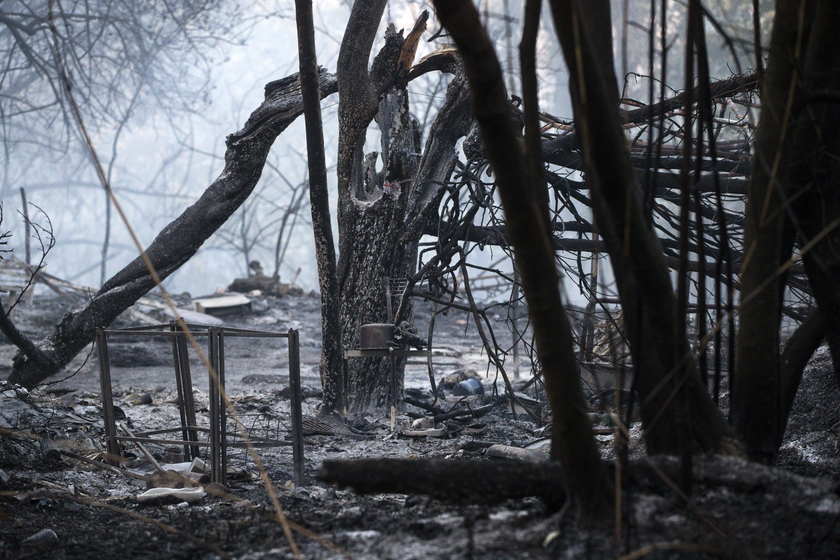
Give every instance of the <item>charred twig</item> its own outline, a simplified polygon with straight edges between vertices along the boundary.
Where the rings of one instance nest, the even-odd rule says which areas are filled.
[[[432,413],[436,415],[445,414],[447,413],[444,410],[432,405],[427,404],[406,395],[403,400],[406,403],[416,407],[427,411]]]
[[[496,406],[495,402],[475,409],[466,410],[468,411],[459,410],[436,414],[433,418],[435,423],[441,422],[447,420],[465,418],[478,418],[487,414]]]
[[[60,450],[59,453],[63,456],[65,456],[71,459],[86,463],[101,469],[108,470],[139,480],[142,480],[148,483],[149,477],[147,476],[138,474],[126,469],[121,469],[108,464],[93,460],[78,454],[65,450]]]

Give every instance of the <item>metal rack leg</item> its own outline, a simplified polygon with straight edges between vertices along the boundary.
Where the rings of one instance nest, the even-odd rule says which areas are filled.
[[[182,429],[182,437],[184,441],[190,441],[189,434],[187,428],[190,424],[188,420],[187,412],[186,391],[183,381],[181,359],[182,361],[181,350],[178,336],[171,336],[173,355],[174,367],[178,397],[178,406]],[[184,457],[191,460],[191,449],[189,445],[184,445]],[[177,332],[180,330],[175,320],[170,323],[170,331]]]
[[[302,424],[301,393],[299,345],[299,334],[297,330],[290,329],[288,335],[291,406],[292,439],[293,447],[294,482],[296,487],[304,487],[303,443]]]
[[[109,464],[113,465],[117,464],[116,458],[120,456],[120,452],[118,442],[116,438],[116,429],[110,372],[109,360],[107,346],[107,336],[102,328],[97,328],[96,341],[98,349],[100,372],[100,381],[103,407],[104,427],[106,441],[107,459]]]
[[[219,410],[218,386],[215,379],[208,372],[209,382],[208,394],[209,398],[210,446],[211,478],[212,482],[221,482]],[[208,351],[211,368],[217,373],[219,363],[217,330],[214,328],[209,329],[208,344]]]
[[[217,407],[218,411],[219,433],[218,431],[220,474],[220,482],[227,485],[227,433],[226,414],[227,410],[223,395],[225,392],[225,364],[224,341],[224,330],[220,328],[217,332],[217,344],[218,364],[216,369],[219,385],[216,392],[218,401]]]
[[[390,398],[391,402],[390,411],[390,420],[391,432],[394,432],[395,428],[397,404],[397,396],[398,390],[397,390],[396,367],[396,359],[393,346],[389,350],[390,376]]]
[[[196,426],[195,407],[186,335],[176,321],[172,321],[169,328],[178,334],[173,337],[173,351],[175,363],[175,373],[179,396],[179,408],[185,441],[198,441],[198,434],[195,430],[189,428]],[[198,457],[200,452],[198,446],[184,446],[185,458],[192,459]]]

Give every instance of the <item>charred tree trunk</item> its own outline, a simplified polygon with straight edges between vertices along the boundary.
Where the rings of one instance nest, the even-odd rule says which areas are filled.
[[[358,332],[361,324],[386,322],[387,317],[384,282],[389,278],[407,278],[415,274],[418,242],[427,224],[436,216],[437,204],[443,191],[441,185],[450,177],[456,156],[455,145],[458,139],[466,134],[470,123],[467,104],[468,94],[463,78],[455,78],[448,91],[447,100],[432,127],[420,162],[416,155],[421,152],[417,123],[409,116],[407,92],[403,89],[392,89],[384,94],[376,120],[382,133],[383,171],[378,173],[374,169],[376,153],[365,157],[359,185],[353,184],[340,226],[341,323],[344,350],[359,348]],[[348,364],[348,392],[352,411],[374,410],[387,406],[389,364],[386,358],[350,360]],[[411,319],[411,306],[402,309],[395,322]],[[398,392],[402,391],[403,360],[397,363]]]
[[[563,504],[566,496],[566,481],[562,469],[558,463],[533,463],[506,461],[462,461],[384,458],[349,461],[324,461],[317,476],[322,481],[344,487],[351,487],[358,494],[392,493],[423,494],[445,501],[466,504],[498,504],[506,500],[537,496],[555,508]]]
[[[807,40],[808,22],[805,27],[800,26],[800,2],[778,2],[770,45],[770,52],[762,92],[762,105],[755,142],[755,155],[749,193],[745,209],[744,262],[741,272],[741,288],[742,298],[737,349],[737,369],[731,383],[731,422],[746,446],[751,459],[772,463],[779,437],[781,401],[779,382],[779,334],[785,277],[778,272],[791,249],[786,233],[787,207],[784,185],[789,171],[794,123],[792,119],[801,109],[801,95],[792,86],[801,62],[796,56],[797,47]]]
[[[274,141],[303,111],[299,77],[295,75],[267,84],[265,101],[250,117],[241,131],[228,136],[224,170],[197,202],[185,210],[178,218],[163,229],[146,251],[162,280],[168,277],[193,256],[200,247],[233,213],[249,196],[260,178],[267,155]],[[50,336],[35,345],[35,350],[25,351],[16,358],[9,381],[31,387],[62,370],[82,349],[94,340],[96,327],[108,325],[141,297],[156,286],[142,259],[138,257],[104,284],[85,306],[66,315]],[[319,75],[321,97],[332,94],[338,89],[335,78],[322,70]]]
[[[417,154],[421,149],[418,124],[410,115],[408,94],[403,84],[396,84],[382,92],[375,120],[381,134],[381,154],[373,152],[354,164],[360,167],[354,174],[342,210],[343,219],[340,223],[341,285],[341,300],[340,313],[345,350],[359,347],[358,332],[362,324],[387,322],[384,280],[388,278],[406,278],[414,272],[417,255],[416,238],[399,242],[407,209],[409,185],[418,170]],[[381,409],[388,405],[390,362],[387,358],[350,360],[347,367],[350,408],[354,411]],[[376,59],[371,73],[377,85],[385,84],[394,71],[403,42],[402,36],[391,29],[386,33],[386,43]],[[382,171],[377,173],[376,166],[379,156],[382,160]],[[410,321],[410,311],[402,318]],[[402,391],[402,383],[398,382],[398,393]]]
[[[833,363],[836,378],[840,382],[840,189],[837,184],[840,179],[840,107],[840,43],[837,39],[836,32],[840,19],[836,4],[829,2],[817,2],[803,68],[804,108],[802,121],[792,142],[795,150],[791,172],[795,193],[805,193],[794,203],[795,215],[803,237],[803,261],[821,317]],[[817,338],[817,330],[812,330],[811,345]],[[783,431],[785,416],[779,425]],[[783,400],[783,415],[787,403]]]
[[[515,129],[500,67],[490,40],[480,23],[479,15],[470,0],[458,1],[439,1],[434,4],[441,22],[451,33],[462,55],[471,88],[472,108],[481,131],[482,141],[493,170],[505,213],[505,221],[514,249],[515,262],[521,278],[547,391],[551,402],[553,433],[552,457],[561,461],[568,483],[569,495],[578,514],[588,519],[603,519],[610,513],[608,480],[601,468],[600,455],[593,437],[574,351],[571,328],[560,297],[559,280],[549,229],[547,208],[543,196],[537,194],[535,171],[529,168]]]
[[[323,130],[321,116],[318,73],[311,0],[296,0],[301,87],[305,113],[310,185],[310,202],[321,298],[322,338],[322,350],[320,366],[321,381],[324,391],[323,412],[328,413],[342,408],[344,404],[343,358],[341,354],[341,328],[339,320],[339,288],[336,267],[336,255],[331,223]]]
[[[737,374],[732,387],[732,420],[754,460],[773,463],[803,366],[825,332],[836,373],[840,370],[840,267],[840,192],[838,188],[840,148],[840,113],[837,102],[840,85],[840,45],[835,36],[840,19],[834,2],[777,2],[756,145],[756,162],[746,214],[745,251],[747,258],[742,275],[742,306]],[[795,235],[801,248],[804,265],[822,320],[810,317],[790,340],[780,360],[778,342],[785,274]]]
[[[339,92],[339,149],[337,165],[338,187],[339,254],[338,273],[340,296],[339,316],[342,330],[341,351],[357,348],[358,328],[361,322],[384,322],[384,297],[381,288],[381,268],[376,267],[375,256],[382,254],[381,247],[376,247],[377,241],[382,242],[383,225],[375,225],[377,215],[393,209],[395,199],[379,189],[379,200],[371,200],[364,189],[363,164],[363,148],[366,129],[379,110],[379,100],[367,65],[375,35],[385,6],[385,0],[375,0],[370,2],[358,1],[354,3],[341,46],[337,68]],[[376,381],[365,387],[354,381],[380,362],[360,364],[351,359],[347,365],[348,396],[355,395],[349,402],[354,410],[361,408],[372,399],[378,402],[387,392],[387,385],[374,372],[371,377]],[[357,240],[358,221],[373,222],[364,229],[361,240]],[[367,206],[375,206],[366,217]],[[360,391],[361,401],[355,396]]]
[[[385,4],[378,0],[374,2],[356,2],[346,29],[338,64],[340,134],[339,138],[338,183],[340,318],[343,350],[357,349],[359,328],[362,324],[386,322],[385,284],[386,278],[407,278],[415,272],[417,257],[417,243],[428,221],[435,215],[443,184],[451,173],[456,156],[455,143],[467,132],[468,116],[464,81],[456,78],[450,86],[445,103],[429,132],[429,138],[421,154],[421,132],[418,124],[411,116],[406,86],[417,40],[425,27],[425,13],[406,39],[392,27],[386,31],[386,42],[369,71],[367,62],[376,29]],[[347,386],[349,411],[356,412],[384,409],[388,404],[390,364],[386,358],[347,360]],[[381,133],[381,153],[362,154],[366,127],[374,120]],[[403,362],[397,364],[398,391],[402,392]],[[410,307],[403,310],[397,321],[411,319]],[[380,157],[382,170],[375,170]]]

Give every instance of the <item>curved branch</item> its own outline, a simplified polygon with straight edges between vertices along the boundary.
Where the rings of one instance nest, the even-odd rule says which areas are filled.
[[[266,85],[266,99],[248,120],[242,130],[228,137],[224,170],[197,201],[161,231],[146,252],[161,278],[165,279],[191,258],[205,241],[244,203],[258,182],[269,151],[274,141],[303,111],[299,78],[296,74]],[[36,344],[37,348],[49,359],[49,363],[27,357],[16,362],[9,381],[30,387],[57,373],[94,339],[97,327],[107,325],[156,285],[142,260],[138,257],[104,284],[85,306],[66,315],[51,335]],[[322,69],[319,74],[320,91],[322,98],[337,91],[336,78]]]

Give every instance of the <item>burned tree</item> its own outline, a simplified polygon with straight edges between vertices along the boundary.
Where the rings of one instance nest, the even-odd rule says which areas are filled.
[[[745,262],[742,278],[742,304],[738,368],[732,390],[733,422],[755,460],[773,463],[806,357],[811,355],[825,332],[836,373],[840,371],[840,323],[838,319],[838,272],[840,268],[836,251],[840,221],[840,200],[837,187],[837,125],[840,115],[836,101],[840,84],[837,59],[840,42],[836,39],[837,10],[830,2],[777,2],[763,94],[761,118],[756,136],[755,172],[751,181],[744,242]],[[798,246],[820,315],[804,321],[793,341],[796,345],[780,356],[779,329],[782,313],[782,296],[788,280],[793,246]]]
[[[322,352],[320,366],[324,394],[324,410],[331,411],[341,408],[345,402],[341,348],[340,344],[341,334],[339,319],[339,299],[335,249],[331,226],[324,143],[321,116],[317,60],[315,48],[315,39],[311,0],[297,0],[296,4],[301,84],[305,115],[309,172],[312,184],[310,188],[313,233],[315,239],[322,312]],[[329,371],[339,372],[339,382],[330,384],[323,383]]]
[[[421,71],[410,72],[417,44],[428,16],[424,13],[411,33],[405,38],[391,26],[386,32],[385,44],[368,70],[367,61],[385,2],[380,0],[374,2],[355,2],[345,33],[338,62],[339,124],[338,190],[340,317],[343,349],[357,348],[360,325],[386,322],[385,282],[386,278],[407,278],[415,272],[419,238],[434,215],[456,160],[455,143],[469,131],[468,92],[451,51],[432,58],[425,68],[452,71],[456,74],[447,91],[446,100],[429,131],[425,147],[420,146],[421,131],[410,110],[407,82]],[[347,391],[352,411],[363,411],[383,407],[386,403],[389,364],[383,359],[351,360],[347,366]],[[365,130],[373,121],[378,126],[381,136],[381,153],[363,154]],[[397,322],[410,318],[410,308],[402,305]],[[338,372],[332,371],[324,386],[339,382]],[[382,160],[382,171],[375,171],[378,158]]]
[[[345,333],[342,338],[324,339],[325,350],[340,356],[341,348],[356,348],[359,324],[385,320],[384,278],[409,276],[415,269],[418,238],[425,233],[455,162],[455,143],[467,133],[469,120],[465,82],[452,49],[445,49],[412,68],[415,50],[428,15],[424,15],[407,38],[392,27],[371,71],[366,64],[385,2],[370,6],[361,2],[354,7],[342,52],[338,80],[321,70],[319,89],[322,98],[344,88],[339,114],[341,132],[339,169],[339,276],[341,328],[331,331]],[[250,117],[243,130],[228,137],[225,170],[200,200],[161,232],[146,252],[161,278],[165,278],[189,259],[247,198],[259,179],[268,151],[273,141],[303,110],[297,75],[266,85],[266,102]],[[109,324],[155,284],[140,257],[105,283],[88,304],[65,317],[52,335],[22,352],[9,379],[31,387],[62,369],[79,351],[92,341],[95,327]],[[323,379],[327,394],[340,395],[349,387],[353,409],[364,410],[383,405],[386,366],[378,363],[350,364],[348,383],[341,381],[339,359],[327,361]],[[418,125],[409,112],[407,81],[430,71],[445,71],[456,75],[449,88],[446,101],[428,135],[422,158]],[[382,133],[383,173],[375,172],[376,154],[362,155],[363,132],[374,117]],[[409,318],[410,309],[405,305],[399,319]]]
[[[343,89],[340,108],[339,207],[339,253],[338,269],[341,326],[331,332],[345,335],[324,340],[325,351],[340,356],[341,348],[356,348],[360,324],[385,320],[384,278],[409,276],[415,269],[418,239],[426,231],[456,160],[455,143],[469,131],[468,93],[453,50],[448,48],[412,67],[415,51],[427,17],[425,13],[408,38],[390,27],[384,47],[369,71],[366,64],[385,2],[370,6],[361,2],[354,7],[343,46],[337,79],[321,70],[319,87],[321,98]],[[297,75],[266,85],[266,101],[250,118],[243,129],[227,138],[226,169],[200,200],[161,232],[146,252],[161,278],[165,278],[189,259],[247,198],[259,179],[269,148],[274,140],[303,110]],[[50,337],[25,350],[16,362],[10,380],[32,387],[60,370],[83,348],[92,341],[95,328],[109,323],[155,285],[140,257],[105,283],[85,307],[66,316]],[[365,410],[383,405],[386,364],[374,363],[350,364],[347,383],[341,380],[340,359],[325,362],[324,383],[328,395],[353,394],[352,409]],[[456,74],[449,88],[446,101],[430,130],[422,158],[418,125],[411,115],[406,87],[409,80],[432,70]],[[362,155],[363,133],[373,117],[382,132],[382,173],[374,171],[378,154]],[[404,305],[399,320],[410,317],[410,308]],[[326,408],[331,409],[341,399],[334,399]]]
[[[266,85],[266,100],[250,117],[241,130],[227,137],[226,167],[216,181],[210,185],[200,199],[159,233],[146,252],[161,278],[166,278],[191,258],[200,247],[250,195],[260,177],[266,157],[274,141],[303,111],[299,77],[294,75]],[[49,337],[35,344],[21,349],[9,379],[13,382],[30,387],[59,372],[86,346],[94,340],[96,327],[109,325],[114,319],[156,285],[142,258],[138,257],[104,284],[85,306],[66,315]],[[322,70],[319,75],[321,96],[327,96],[336,90],[336,78]]]
[[[600,455],[592,435],[574,352],[570,324],[561,301],[545,196],[536,194],[542,190],[539,158],[532,154],[530,168],[520,147],[508,102],[501,70],[491,43],[480,23],[478,13],[469,0],[461,2],[439,2],[435,6],[443,24],[452,32],[462,54],[472,90],[472,108],[478,122],[485,148],[496,175],[518,268],[528,304],[544,379],[552,409],[553,431],[552,457],[562,462],[570,496],[576,512],[594,519],[606,516],[609,511],[608,483],[600,464]],[[529,127],[533,142],[537,133],[534,118]]]
[[[801,207],[770,196],[772,219],[795,216],[802,227],[787,231],[782,248],[759,242],[775,260],[761,263],[765,274],[750,279],[750,247],[741,247],[742,231],[756,227],[754,206],[745,219],[740,209],[750,181],[761,175],[749,160],[749,128],[740,116],[733,124],[712,116],[756,104],[758,77],[750,73],[715,82],[698,62],[698,86],[690,81],[679,95],[620,110],[617,83],[610,70],[611,50],[605,4],[586,12],[579,2],[556,2],[554,17],[573,75],[574,123],[543,114],[543,137],[527,136],[528,194],[538,201],[540,239],[554,249],[558,263],[575,276],[584,294],[597,292],[584,271],[582,253],[607,251],[612,261],[632,359],[625,364],[635,369],[635,388],[650,451],[689,452],[695,442],[707,450],[737,451],[733,434],[707,390],[717,397],[724,357],[721,333],[730,329],[735,292],[749,283],[763,289],[777,280],[770,303],[781,298],[783,286],[796,295],[815,293],[829,313],[805,321],[781,357],[781,381],[754,383],[742,357],[733,392],[733,423],[754,456],[767,458],[779,440],[801,369],[832,317],[832,247],[836,216],[834,196],[826,185],[834,173],[817,139],[822,131],[805,115],[815,106],[832,122],[833,69],[822,67],[824,42],[809,42],[811,90],[796,98],[796,137],[803,152],[790,155],[791,161],[801,163],[808,181],[783,177],[801,191]],[[470,290],[471,265],[465,243],[497,245],[510,252],[523,238],[502,220],[497,194],[502,192],[503,173],[489,173],[494,147],[470,131],[467,79],[451,46],[414,64],[415,48],[426,24],[424,15],[407,36],[389,26],[383,46],[369,69],[368,61],[385,2],[356,2],[347,28],[335,82],[322,73],[321,96],[339,90],[339,252],[335,285],[321,290],[339,302],[337,325],[323,341],[332,358],[324,360],[325,410],[370,411],[385,405],[388,365],[384,360],[349,361],[346,380],[339,364],[343,351],[357,348],[360,325],[385,321],[384,280],[407,277],[408,283],[396,320],[409,319],[412,294],[474,312],[492,362],[504,375],[506,351]],[[86,309],[67,318],[39,352],[21,360],[12,378],[32,385],[67,362],[85,340],[87,325],[105,324],[151,285],[138,261],[110,281]],[[241,132],[229,137],[228,169],[198,204],[213,208],[223,192],[230,192],[230,205],[238,204],[259,177],[265,146],[300,109],[299,97],[283,106],[270,105],[277,88],[292,92],[294,77],[269,86],[269,98]],[[192,209],[164,231],[149,252],[166,275],[188,258],[232,209],[227,205],[203,224]],[[420,127],[412,116],[407,83],[426,70],[452,73],[446,98],[422,146]],[[781,313],[798,313],[786,305],[765,316],[771,306],[756,305],[760,312],[747,321],[769,320],[768,330],[777,330]],[[521,282],[504,270],[488,270],[500,278],[511,297],[518,298]],[[375,126],[381,134],[381,151],[363,154],[365,134]],[[199,223],[201,231],[188,242],[166,246],[186,225]],[[795,241],[805,256],[805,268],[786,260]],[[452,303],[460,274],[467,303]],[[695,312],[697,331],[690,341],[685,316]],[[535,371],[546,374],[554,364],[534,358]],[[533,123],[535,103],[525,100],[526,120]],[[755,346],[780,351],[777,337]],[[669,270],[677,271],[682,288],[672,289]],[[704,42],[695,35],[689,47],[701,54]],[[539,170],[532,157],[539,150],[547,165]],[[436,237],[434,244],[419,246],[424,233]],[[699,137],[685,132],[700,120]],[[462,162],[454,146],[464,136]],[[508,109],[517,122],[523,118],[512,104]],[[51,359],[39,369],[34,363],[45,355]],[[772,424],[772,435],[755,435]],[[707,347],[715,352],[709,360],[702,359]],[[594,294],[592,305],[607,305]],[[418,287],[430,280],[432,292]],[[744,266],[745,284],[736,277]],[[542,312],[532,301],[531,312]]]

